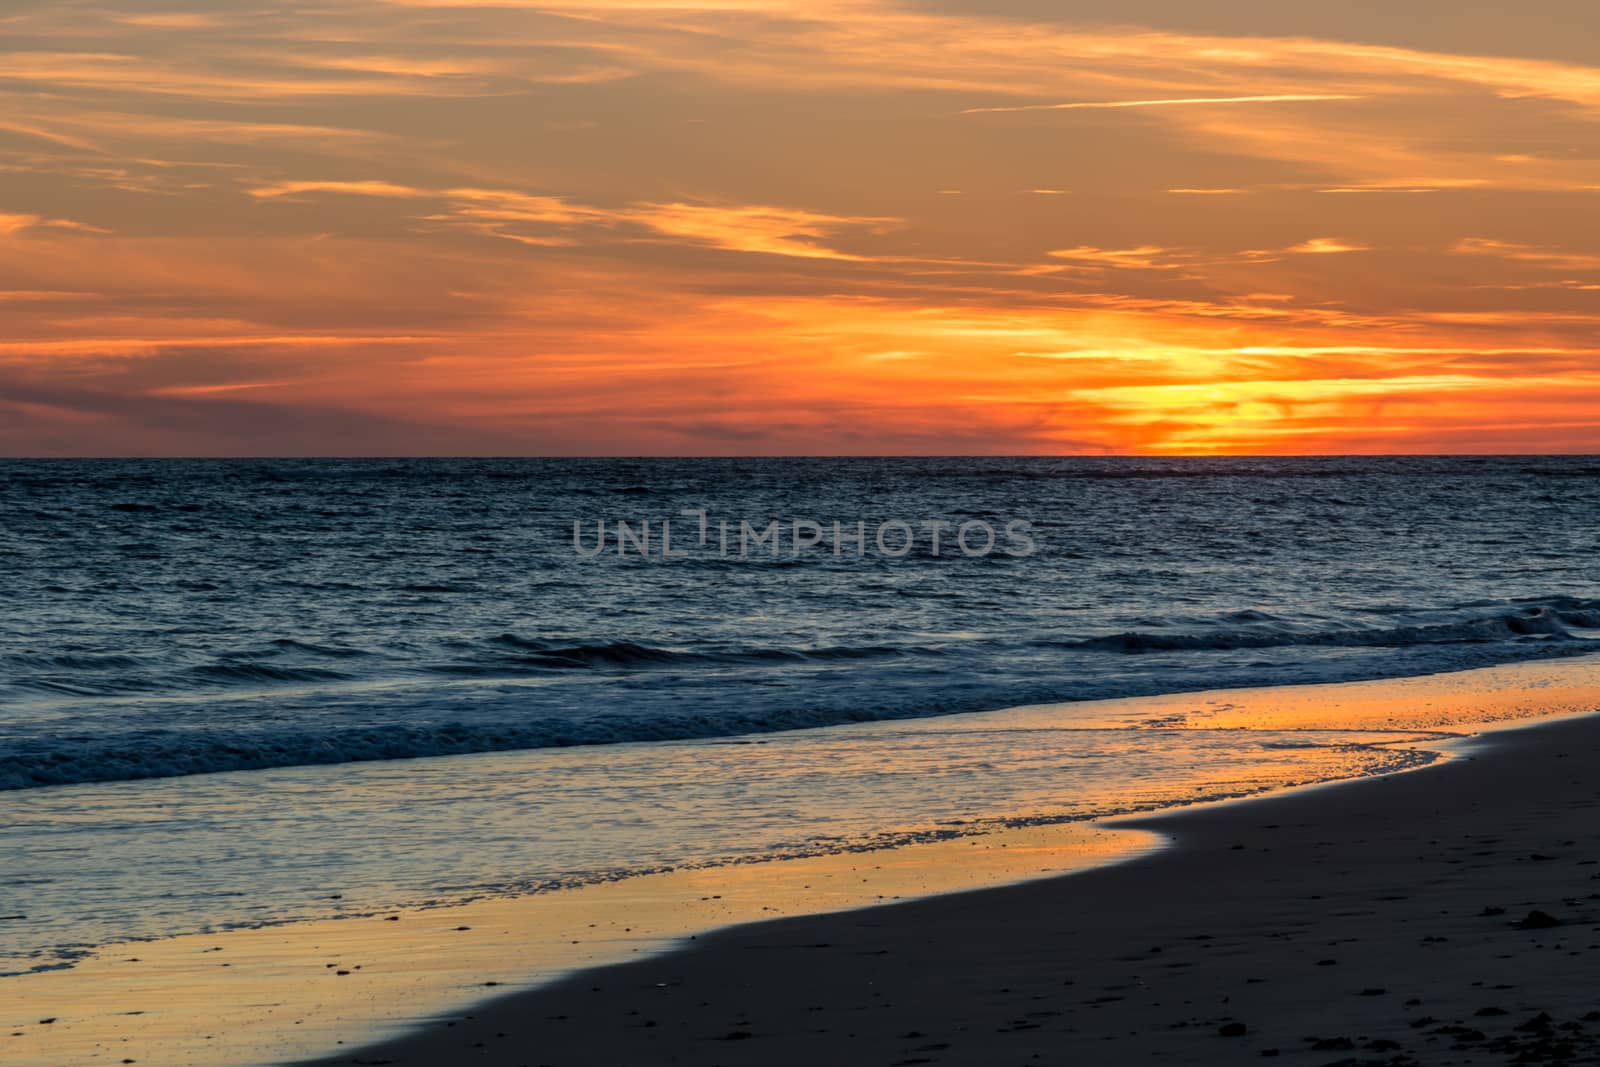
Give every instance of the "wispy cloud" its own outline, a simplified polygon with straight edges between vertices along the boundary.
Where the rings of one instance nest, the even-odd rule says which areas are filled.
[[[0,237],[11,237],[30,230],[50,229],[92,234],[107,234],[112,231],[70,219],[42,217],[38,215],[0,212]]]
[[[1368,181],[1357,184],[1324,188],[1317,191],[1326,194],[1368,194],[1391,193],[1412,194],[1475,189],[1494,184],[1488,180],[1480,178],[1460,178],[1414,179],[1395,178]]]
[[[1119,101],[1072,102],[1028,105],[979,107],[964,109],[961,114],[977,114],[1046,111],[1083,110],[1183,106],[1308,102],[1357,100],[1361,97],[1345,94],[1280,94],[1276,95],[1127,100]]]
[[[1171,249],[1149,245],[1123,249],[1105,249],[1088,246],[1082,246],[1053,250],[1047,253],[1051,258],[1067,261],[1071,263],[1118,268],[1147,269],[1164,269],[1174,265],[1166,259],[1173,253]]]
[[[429,222],[462,222],[479,232],[527,244],[554,245],[565,241],[511,229],[509,225],[522,223],[564,227],[592,225],[639,227],[661,237],[732,251],[816,259],[859,260],[867,258],[835,249],[825,243],[842,230],[857,229],[880,231],[904,221],[889,217],[840,216],[791,208],[764,205],[644,202],[612,207],[583,204],[568,198],[503,190],[464,188],[433,190],[378,180],[349,181],[281,181],[248,190],[257,199],[293,199],[315,194],[335,194],[392,199],[438,199],[450,203],[449,209],[425,217]]]
[[[1484,238],[1463,238],[1454,245],[1453,250],[1460,255],[1491,256],[1553,269],[1574,270],[1600,270],[1600,254],[1587,254]]]
[[[807,258],[861,260],[867,257],[834,250],[823,242],[844,228],[878,230],[900,223],[898,219],[882,217],[844,217],[776,207],[736,205],[731,206],[673,203],[640,205],[617,214],[619,218],[638,223],[665,236],[690,240],[728,250]]]
[[[68,148],[77,149],[82,151],[99,153],[105,151],[101,147],[86,139],[36,125],[0,118],[0,132],[6,132]]]
[[[0,289],[0,303],[43,303],[76,302],[96,299],[100,294],[71,291],[41,290],[8,290]]]
[[[359,196],[404,199],[414,199],[432,194],[424,190],[391,182],[379,180],[363,180],[359,181],[283,181],[253,188],[248,191],[251,196],[260,199],[289,199],[301,197],[307,194],[324,193],[345,194]]]

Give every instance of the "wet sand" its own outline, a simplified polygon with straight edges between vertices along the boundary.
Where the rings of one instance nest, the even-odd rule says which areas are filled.
[[[685,951],[591,971],[428,1023],[404,1038],[323,1061],[328,1064],[457,1065],[596,1065],[1227,1064],[1261,1061],[1310,1064],[1600,1063],[1600,716],[1495,733],[1465,745],[1444,766],[1124,823],[1168,835],[1175,846],[1116,866],[1058,878],[833,914],[746,925],[699,937]]]
[[[697,932],[786,915],[812,914],[1086,869],[1161,847],[1159,836],[1080,823],[1015,827],[970,838],[931,841],[878,852],[837,854],[645,875],[528,897],[491,898],[449,907],[407,909],[360,917],[221,931],[109,946],[69,969],[39,972],[0,981],[0,1062],[7,1067],[78,1067],[135,1062],[144,1067],[234,1067],[296,1060],[342,1046],[357,1047],[442,1012],[462,1011],[496,993],[528,988],[579,969],[657,953]]]

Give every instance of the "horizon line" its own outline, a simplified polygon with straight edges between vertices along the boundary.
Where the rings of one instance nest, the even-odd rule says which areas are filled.
[[[1136,460],[1169,459],[1207,460],[1290,459],[1384,459],[1417,458],[1454,459],[1569,458],[1600,457],[1600,450],[1569,452],[1327,452],[1305,453],[1121,453],[821,453],[763,454],[713,453],[672,455],[648,454],[409,454],[398,453],[256,454],[225,455],[209,454],[87,455],[0,455],[0,462],[178,462],[182,461],[225,462],[370,460],[443,461],[533,460],[642,461],[735,460],[1006,459],[1121,459]]]

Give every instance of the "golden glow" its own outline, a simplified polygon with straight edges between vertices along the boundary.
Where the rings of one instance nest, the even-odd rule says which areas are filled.
[[[1496,33],[1455,26],[1431,43],[1373,16],[1301,7],[1196,32],[1193,6],[1150,0],[1133,26],[1124,6],[1091,0],[1058,22],[1006,4],[777,0],[321,0],[187,12],[115,0],[93,6],[35,5],[0,22],[0,453],[656,453],[1560,451],[1600,449],[1594,342],[1600,323],[1600,71],[1557,32],[1507,18]]]

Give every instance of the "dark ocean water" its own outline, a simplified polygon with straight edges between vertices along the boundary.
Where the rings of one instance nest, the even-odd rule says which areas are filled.
[[[1521,458],[70,461],[0,461],[0,789],[522,748],[721,736],[1119,695],[1411,674],[1592,650],[1600,622],[1600,460]],[[960,523],[985,523],[997,533],[996,550],[968,555],[951,542]],[[651,556],[616,551],[616,521],[651,524]],[[758,531],[779,520],[777,554],[765,542],[739,558],[739,523]],[[1037,551],[1009,555],[1006,522],[1026,522]],[[794,520],[816,521],[821,543],[794,550]],[[865,522],[866,545],[832,545],[835,520],[847,534]],[[585,553],[606,523],[607,549],[590,559],[574,550],[574,521]],[[660,558],[660,520],[671,520],[677,558]],[[938,556],[924,522],[949,521]],[[708,513],[705,547],[685,508]],[[972,525],[966,547],[985,547],[984,527]],[[727,556],[720,549],[720,520],[733,531]]]

